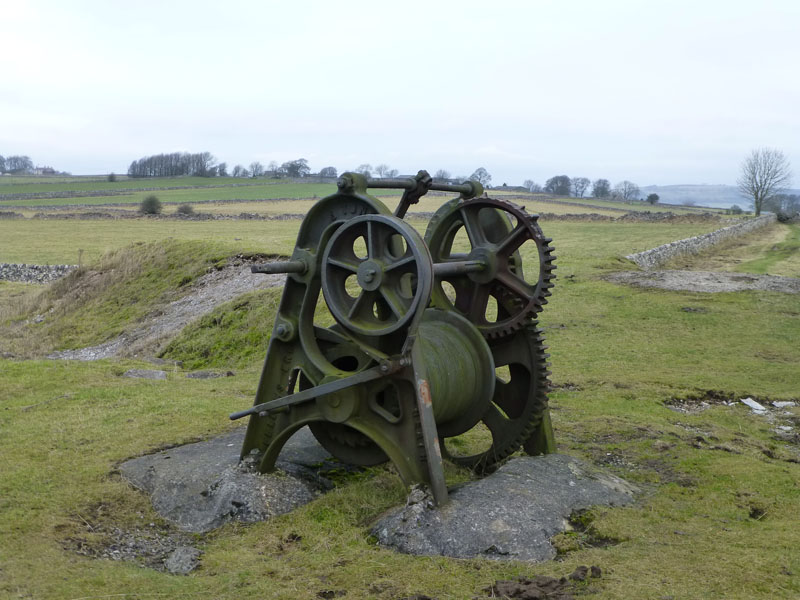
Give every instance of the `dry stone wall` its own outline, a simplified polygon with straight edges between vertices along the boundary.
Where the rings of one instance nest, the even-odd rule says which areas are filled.
[[[30,283],[47,283],[63,277],[73,270],[79,267],[76,265],[35,265],[8,263],[0,263],[0,280]]]
[[[724,240],[743,235],[773,223],[777,220],[774,214],[768,214],[705,234],[672,242],[641,252],[625,256],[641,267],[647,269],[655,268],[678,256],[689,254],[696,254],[703,250],[719,243]]]

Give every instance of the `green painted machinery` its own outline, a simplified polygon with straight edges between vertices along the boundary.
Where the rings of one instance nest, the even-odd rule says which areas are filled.
[[[391,460],[406,483],[428,484],[438,504],[447,500],[443,458],[484,473],[521,448],[532,454],[551,453],[555,448],[547,406],[548,353],[536,319],[553,287],[553,250],[534,216],[510,202],[489,198],[476,181],[455,184],[434,182],[425,170],[415,177],[373,180],[348,172],[338,180],[338,192],[315,203],[302,223],[291,260],[254,266],[253,272],[288,274],[253,407],[231,415],[232,419],[250,416],[241,456],[258,455],[261,472],[271,471],[286,440],[306,425],[324,448],[343,462],[366,466]],[[430,218],[424,237],[403,218],[410,206],[431,190],[458,193]],[[367,193],[368,188],[400,188],[405,190],[394,213],[379,199]]]

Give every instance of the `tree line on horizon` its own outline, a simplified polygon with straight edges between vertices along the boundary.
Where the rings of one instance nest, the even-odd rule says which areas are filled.
[[[585,177],[570,177],[566,175],[558,175],[548,179],[543,187],[530,179],[524,181],[523,186],[533,193],[546,193],[558,196],[584,198],[591,185],[591,196],[600,199],[607,199],[626,201],[641,200],[641,192],[638,185],[628,180],[623,180],[612,187],[609,179],[599,178],[593,181]],[[644,200],[651,204],[657,203],[660,197],[656,194],[649,194]]]
[[[337,178],[339,173],[335,167],[329,166],[321,168],[318,173],[313,173],[306,159],[301,158],[285,162],[281,164],[274,160],[265,165],[255,160],[247,166],[239,164],[230,169],[226,162],[220,162],[209,152],[192,153],[184,152],[177,152],[146,156],[133,161],[128,168],[127,175],[132,178],[185,176],[253,178],[260,177],[283,178],[299,178],[313,176],[328,178]],[[483,167],[479,167],[469,176],[459,176],[452,178],[447,170],[439,169],[434,173],[433,178],[439,181],[465,181],[469,179],[475,180],[488,187],[492,178],[490,173]],[[351,170],[367,177],[392,178],[398,176],[399,171],[384,163],[379,164],[374,167],[368,163],[363,163]]]

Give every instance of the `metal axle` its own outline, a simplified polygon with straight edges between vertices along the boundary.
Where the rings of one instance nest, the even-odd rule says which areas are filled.
[[[486,265],[482,261],[474,260],[465,260],[463,261],[452,261],[434,264],[434,273],[436,276],[443,277],[481,271],[485,269]],[[279,261],[259,264],[251,266],[251,273],[273,274],[294,273],[304,274],[307,269],[306,263],[298,260],[291,260],[289,261]]]

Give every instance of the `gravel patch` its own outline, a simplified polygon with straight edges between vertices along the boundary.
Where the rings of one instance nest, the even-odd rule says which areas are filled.
[[[787,293],[800,293],[800,279],[780,276],[725,272],[670,270],[661,271],[627,271],[610,274],[606,279],[611,282],[638,286],[676,291],[704,292],[711,293],[756,290],[771,291]]]

